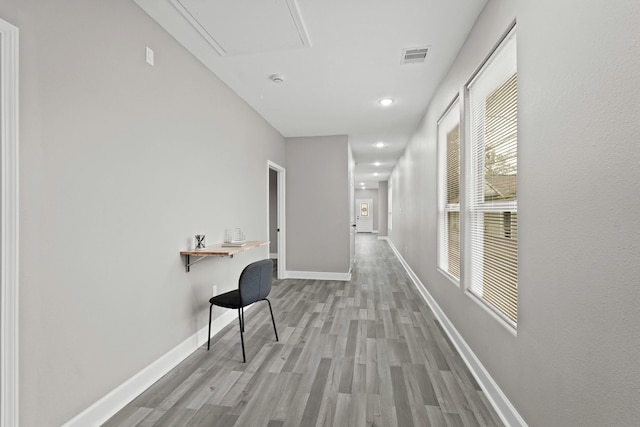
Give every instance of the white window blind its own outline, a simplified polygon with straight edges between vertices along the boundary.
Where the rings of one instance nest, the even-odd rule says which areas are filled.
[[[460,136],[460,106],[457,98],[447,110],[438,123],[439,200],[438,235],[438,267],[456,281],[460,281]]]
[[[516,37],[514,28],[507,36],[474,78],[468,85],[470,129],[470,174],[467,182],[468,238],[470,262],[469,290],[515,326],[517,322],[518,271],[517,172],[517,82]]]

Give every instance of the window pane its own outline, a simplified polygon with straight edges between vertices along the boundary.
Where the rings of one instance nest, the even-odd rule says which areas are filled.
[[[513,322],[517,322],[517,267],[518,263],[517,244],[517,213],[507,212],[485,212],[484,217],[484,227],[483,244],[484,248],[483,259],[483,284],[482,297],[497,308]],[[510,219],[505,221],[506,216]]]
[[[458,123],[447,135],[446,161],[447,177],[447,204],[458,204],[460,200],[459,194],[460,184],[460,138],[459,133],[460,127]]]
[[[448,252],[448,264],[447,271],[453,276],[458,279],[460,279],[460,212],[447,212],[447,230]]]
[[[485,182],[484,189],[484,202],[516,200],[517,160],[517,76],[515,72],[511,77],[486,98],[484,149],[485,154],[484,163]]]
[[[458,99],[455,99],[438,122],[438,208],[439,212],[438,219],[438,266],[441,270],[446,272],[458,282],[460,278],[460,196],[460,106]]]
[[[363,217],[367,217],[369,216],[369,212],[368,203],[361,203],[360,206],[360,216]]]

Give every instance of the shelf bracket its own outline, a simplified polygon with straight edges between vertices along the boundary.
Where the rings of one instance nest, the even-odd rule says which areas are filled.
[[[198,257],[193,261],[191,261],[191,256],[187,254],[186,256],[185,254],[186,259],[185,260],[185,267],[187,274],[190,270],[190,267],[205,258],[204,256]]]
[[[210,255],[197,256],[194,256],[195,260],[191,261],[191,255],[187,254],[183,256],[185,256],[185,269],[187,273],[190,272],[190,267],[206,258],[206,257]],[[234,254],[230,254],[228,258],[233,258]]]

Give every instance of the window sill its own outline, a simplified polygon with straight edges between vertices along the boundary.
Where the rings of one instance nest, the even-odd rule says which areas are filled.
[[[439,267],[437,269],[439,273],[440,273],[449,281],[455,285],[455,286],[460,287],[460,280],[456,278],[452,275]]]
[[[502,315],[498,313],[479,297],[470,291],[466,289],[465,294],[477,304],[485,311],[491,315],[501,325],[515,337],[517,337],[517,324],[515,324],[511,321],[507,319]]]

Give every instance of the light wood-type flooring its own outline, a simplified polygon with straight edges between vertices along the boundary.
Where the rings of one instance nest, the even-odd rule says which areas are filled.
[[[356,241],[356,262],[351,281],[275,280],[270,296],[280,339],[276,342],[266,302],[261,302],[245,314],[247,363],[243,363],[237,322],[232,323],[213,338],[210,352],[204,345],[108,421],[103,426],[240,426],[244,427],[327,426],[349,427],[366,426],[502,426],[499,418],[430,310],[417,291],[386,241],[377,239],[376,234],[358,234]]]

